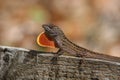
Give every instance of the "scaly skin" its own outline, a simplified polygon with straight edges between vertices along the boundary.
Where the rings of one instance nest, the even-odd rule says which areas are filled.
[[[69,40],[67,39],[63,32],[58,26],[51,24],[45,24],[41,26],[43,27],[45,31],[45,35],[50,38],[54,40],[52,41],[54,41],[57,48],[59,48],[58,53],[57,51],[58,55],[60,55],[64,52],[66,52],[74,56],[82,57],[91,58],[104,60],[111,61],[120,62],[120,58],[119,57],[115,57],[107,55],[101,54],[100,53],[91,51],[87,49],[81,47],[73,43]]]

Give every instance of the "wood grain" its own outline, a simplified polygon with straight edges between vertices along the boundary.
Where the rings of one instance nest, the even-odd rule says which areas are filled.
[[[81,64],[82,58],[80,58],[69,56],[65,56],[63,55],[57,58],[56,57],[56,61],[53,60],[53,54],[49,53],[30,50],[19,48],[3,46],[0,46],[0,80],[120,80],[120,63],[118,62],[107,61],[98,59],[86,58],[84,59],[84,63]]]

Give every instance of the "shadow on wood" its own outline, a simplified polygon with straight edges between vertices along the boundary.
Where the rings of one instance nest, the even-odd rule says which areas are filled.
[[[84,61],[84,63],[80,62],[84,59],[75,57],[69,56],[65,56],[63,55],[55,59],[57,60],[52,60],[54,56],[53,53],[42,52],[31,50],[24,49],[20,48],[8,47],[4,46],[0,46],[0,80],[120,80],[120,63],[116,62],[102,60],[89,58],[85,58]]]

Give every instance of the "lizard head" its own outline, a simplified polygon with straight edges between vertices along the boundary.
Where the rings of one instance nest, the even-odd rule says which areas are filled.
[[[43,46],[43,47],[51,47],[52,48],[58,47],[57,45],[58,45],[56,41],[61,41],[61,39],[64,37],[64,34],[63,31],[59,27],[52,24],[45,24],[41,26],[44,28],[45,31],[39,34],[37,38],[37,43],[38,43],[38,45]],[[57,39],[57,40],[56,39]],[[59,40],[58,40],[59,39]]]
[[[41,26],[44,28],[45,32],[45,34],[49,37],[53,39],[56,37],[60,37],[64,36],[64,34],[62,30],[57,26],[52,24],[45,24]]]

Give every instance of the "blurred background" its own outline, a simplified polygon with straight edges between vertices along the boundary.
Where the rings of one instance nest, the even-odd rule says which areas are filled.
[[[104,53],[115,56],[120,56],[120,0],[0,0],[0,45],[6,46],[21,47],[29,49],[42,50],[47,49],[37,45],[36,40],[37,36],[43,31],[44,31],[41,26],[43,24],[48,23],[52,23],[58,25],[64,32],[69,39],[75,43],[85,48],[96,51],[97,52]],[[47,50],[49,49],[48,47]]]

